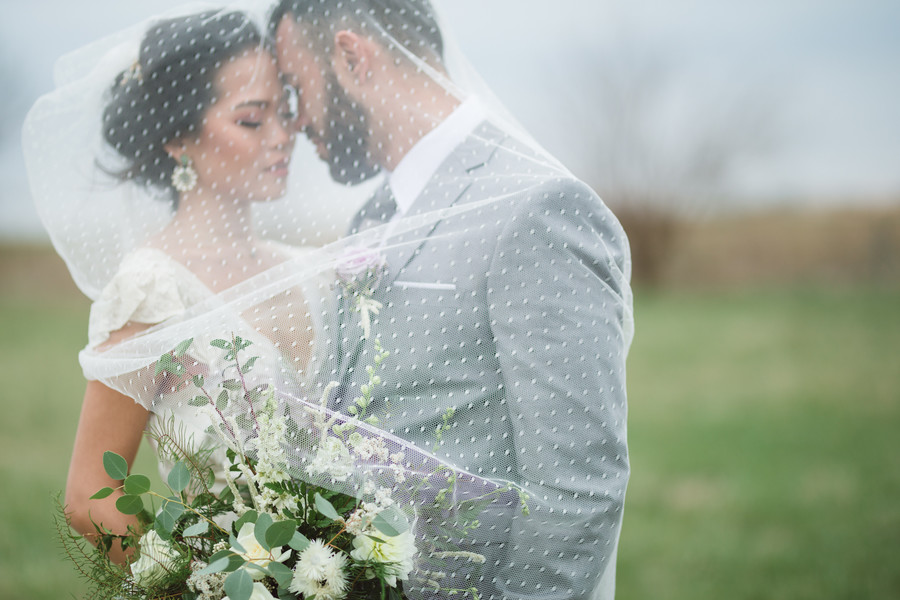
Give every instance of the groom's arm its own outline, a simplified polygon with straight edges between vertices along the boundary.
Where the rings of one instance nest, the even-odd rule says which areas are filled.
[[[527,200],[518,203],[498,242],[488,280],[489,309],[512,427],[517,479],[531,494],[531,515],[514,519],[505,562],[496,581],[503,598],[589,598],[597,587],[597,598],[611,597],[614,587],[615,559],[629,469],[626,442],[625,361],[632,330],[629,251],[626,237],[616,219],[589,188],[570,179],[529,190]]]

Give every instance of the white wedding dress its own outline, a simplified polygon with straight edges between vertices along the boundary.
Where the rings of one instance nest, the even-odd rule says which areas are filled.
[[[130,323],[154,325],[179,316],[198,304],[215,300],[216,296],[193,272],[161,250],[143,246],[124,258],[117,272],[91,307],[89,323],[89,344],[81,356],[84,367],[87,354],[94,353],[107,342],[112,334]],[[204,448],[212,449],[209,462],[216,476],[215,492],[224,486],[225,451],[218,437],[209,431],[210,414],[191,405],[189,401],[200,393],[190,382],[174,390],[157,391],[158,401],[149,407],[148,431],[175,433],[180,441],[188,442],[194,451]],[[274,386],[279,392],[306,399],[311,395],[307,385],[321,361],[315,340],[311,340],[307,359],[300,365],[296,356],[289,357],[277,347],[257,323],[253,328],[256,333],[241,362],[252,356],[259,357],[247,379],[248,386],[264,383]],[[223,361],[223,350],[210,346],[209,342],[216,338],[227,338],[230,332],[222,330],[195,340],[188,354],[206,373],[225,370],[232,362]],[[306,305],[330,301],[330,297],[324,297],[327,284],[324,277],[315,285],[303,285],[302,294]],[[169,458],[160,454],[155,436],[149,436],[149,442],[158,456],[160,474],[165,481],[174,464]],[[279,250],[286,256],[297,259],[309,254],[311,249],[278,245]],[[307,310],[303,316],[311,318],[320,312]],[[151,379],[146,368],[143,375],[135,378]],[[294,314],[289,312],[284,319],[295,319]],[[244,321],[243,332],[249,320],[241,317]],[[311,330],[322,330],[314,324]],[[283,321],[279,325],[292,325]],[[90,378],[87,367],[85,375]]]

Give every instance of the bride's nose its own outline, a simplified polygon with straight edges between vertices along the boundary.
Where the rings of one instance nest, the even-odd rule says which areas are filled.
[[[267,141],[268,148],[277,149],[282,149],[288,147],[293,141],[293,132],[287,128],[291,125],[282,119],[273,119]]]

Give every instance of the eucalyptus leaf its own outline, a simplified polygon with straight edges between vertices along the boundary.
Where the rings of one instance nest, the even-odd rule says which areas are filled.
[[[125,459],[119,455],[111,451],[106,451],[103,455],[103,465],[106,472],[109,476],[115,480],[124,480],[128,473],[128,465]]]
[[[249,600],[253,590],[253,581],[251,575],[245,570],[241,569],[233,572],[225,579],[224,585],[224,589],[230,600]]]
[[[237,539],[237,537],[233,534],[229,534],[229,542],[231,547],[235,552],[239,552],[245,554],[247,551],[243,546]]]
[[[226,549],[214,553],[209,559],[209,565],[201,571],[208,573],[223,572],[232,572],[240,568],[246,561],[232,550]],[[212,569],[215,563],[215,570],[211,570],[207,571],[207,569]]]
[[[293,571],[288,567],[279,562],[271,561],[267,567],[267,570],[270,576],[277,582],[279,586],[286,587],[291,583],[293,576]]]
[[[171,532],[174,528],[179,518],[183,513],[185,509],[177,497],[172,497],[163,501],[161,508],[156,518],[156,522],[166,531]]]
[[[181,502],[180,498],[173,496],[163,501],[162,508],[162,512],[167,512],[177,518],[181,516],[185,510],[184,506]]]
[[[241,372],[248,373],[253,367],[255,363],[259,357],[252,357],[247,360],[241,368]]]
[[[234,524],[234,530],[239,533],[241,529],[244,524],[249,522],[251,523],[255,523],[258,517],[258,513],[253,510],[249,510],[237,520]]]
[[[209,401],[207,397],[202,395],[198,395],[188,401],[188,405],[196,407],[201,407],[207,405]]]
[[[177,518],[173,516],[170,512],[160,511],[157,515],[155,521],[156,528],[160,531],[170,534],[172,533],[177,522]]]
[[[255,571],[259,574],[261,574],[264,576],[269,574],[267,569],[251,561],[249,561],[244,565],[244,569],[249,570]]]
[[[130,515],[135,515],[140,512],[144,508],[142,500],[140,496],[132,495],[123,495],[116,500],[116,509],[123,514]]]
[[[143,475],[135,474],[127,477],[124,481],[124,490],[126,494],[133,495],[140,495],[150,491],[151,485],[149,478]]]
[[[155,376],[165,372],[169,371],[173,361],[171,354],[165,352],[157,361],[155,367]]]
[[[193,342],[193,338],[188,338],[190,339],[185,340],[178,344],[172,352],[177,359],[183,356],[189,348]]]
[[[297,527],[296,521],[292,520],[285,520],[273,523],[265,532],[265,540],[268,548],[274,548],[283,546],[289,543],[293,537]]]
[[[95,493],[90,499],[102,499],[107,497],[111,495],[114,491],[114,489],[110,487],[105,487]]]
[[[190,472],[186,465],[181,461],[177,461],[169,473],[167,479],[168,484],[171,489],[176,492],[180,492],[184,490],[190,482],[191,477]]]
[[[209,531],[209,523],[205,521],[201,521],[189,527],[184,530],[182,535],[185,537],[189,537],[201,535]]]
[[[403,533],[410,528],[403,514],[398,511],[393,507],[390,507],[375,516],[371,524],[382,533],[390,537],[394,537]]]
[[[260,513],[255,524],[254,535],[257,540],[264,549],[268,551],[272,548],[266,543],[266,531],[273,523],[272,517],[267,513]]]
[[[220,385],[226,390],[233,391],[237,391],[242,389],[242,385],[239,380],[233,379],[228,379],[223,381]]]
[[[202,388],[204,385],[205,381],[202,375],[198,374],[193,376],[192,380],[194,385],[198,388]]]
[[[221,557],[210,562],[206,567],[198,571],[198,575],[203,575],[212,574],[224,571],[229,566],[230,562],[228,557]]]
[[[215,339],[210,342],[211,346],[222,349],[231,349],[231,343],[226,340],[222,339]]]
[[[302,552],[310,545],[310,541],[303,534],[298,531],[295,531],[291,539],[288,543],[289,546],[298,552]]]
[[[317,510],[323,515],[333,520],[338,520],[340,517],[332,504],[318,493],[316,493],[314,499]]]
[[[228,395],[227,391],[223,390],[217,398],[216,402],[216,406],[219,410],[223,410],[227,407],[228,399]]]
[[[279,587],[277,591],[277,596],[278,600],[296,600],[296,595],[289,591],[289,589],[285,587]]]

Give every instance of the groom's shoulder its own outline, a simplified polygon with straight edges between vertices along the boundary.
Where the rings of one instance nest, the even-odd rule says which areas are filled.
[[[571,173],[552,155],[526,136],[508,129],[504,129],[490,121],[485,121],[474,132],[470,141],[475,145],[482,145],[489,148],[489,158],[470,172],[476,177],[476,181],[486,185],[493,183],[501,185],[511,192],[523,192],[533,196],[539,194],[554,194],[599,201],[599,197],[593,189]]]

